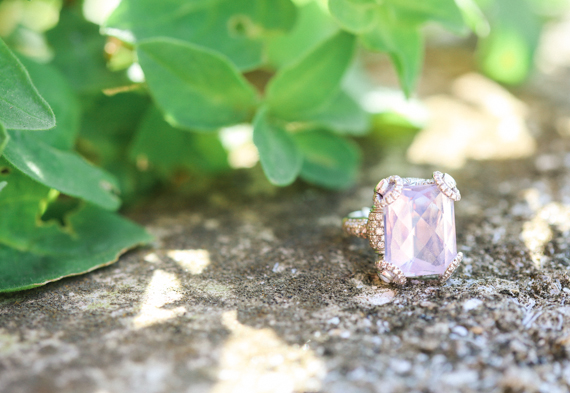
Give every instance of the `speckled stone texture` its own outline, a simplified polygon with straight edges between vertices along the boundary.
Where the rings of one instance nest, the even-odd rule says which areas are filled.
[[[340,226],[343,215],[369,204],[374,184],[390,174],[428,178],[435,168],[406,164],[404,149],[366,140],[367,157],[383,157],[382,162],[369,158],[358,187],[338,194],[298,185],[281,190],[268,187],[259,172],[240,172],[214,186],[206,198],[161,197],[129,214],[157,236],[154,245],[127,253],[114,265],[83,276],[66,279],[35,290],[0,296],[0,393],[14,393],[267,392],[395,393],[434,392],[569,392],[570,385],[570,135],[559,132],[555,122],[570,115],[570,100],[558,92],[569,91],[568,76],[555,82],[539,79],[517,94],[529,105],[529,123],[538,143],[538,153],[526,159],[469,162],[463,168],[451,171],[462,191],[463,200],[456,204],[458,247],[466,256],[461,266],[445,285],[412,282],[401,289],[383,285],[374,272],[374,254],[364,239],[342,237]],[[457,54],[442,62],[446,54],[437,53],[435,65],[427,66],[423,79],[442,83],[421,88],[422,95],[446,90],[442,63],[454,65],[448,79],[458,74]]]

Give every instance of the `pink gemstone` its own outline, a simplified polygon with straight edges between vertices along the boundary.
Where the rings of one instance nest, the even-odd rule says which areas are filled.
[[[442,193],[434,183],[429,185],[404,185],[401,196],[394,202],[385,208],[385,260],[400,268],[406,277],[415,277],[429,275],[442,275],[453,260],[457,254],[454,209],[454,202]]]

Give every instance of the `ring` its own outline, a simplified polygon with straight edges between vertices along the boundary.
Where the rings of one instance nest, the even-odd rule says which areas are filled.
[[[450,277],[463,258],[463,253],[457,252],[454,207],[454,202],[462,199],[454,179],[448,174],[435,171],[432,179],[406,178],[391,176],[380,181],[374,190],[373,207],[351,213],[343,221],[342,227],[346,234],[368,239],[371,246],[379,255],[376,265],[379,277],[385,282],[400,285],[406,284],[408,278],[427,280],[437,279],[444,283]]]

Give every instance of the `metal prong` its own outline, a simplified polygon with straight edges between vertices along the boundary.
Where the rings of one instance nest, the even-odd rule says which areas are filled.
[[[442,283],[448,280],[459,265],[463,258],[463,253],[461,252],[460,251],[451,263],[447,268],[444,273],[441,277],[440,280]]]
[[[379,270],[378,275],[380,279],[387,283],[391,283],[402,286],[406,284],[407,280],[400,268],[382,259],[377,261],[376,266]]]
[[[402,177],[394,175],[380,181],[375,189],[374,201],[374,205],[380,207],[384,207],[394,202],[401,195],[404,183]],[[390,190],[390,185],[392,187]]]
[[[454,179],[449,174],[440,172],[436,170],[433,174],[433,178],[436,184],[442,193],[454,201],[458,201],[461,199],[461,195],[457,187]]]

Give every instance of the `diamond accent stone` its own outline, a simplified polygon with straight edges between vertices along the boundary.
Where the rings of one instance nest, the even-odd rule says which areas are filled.
[[[387,271],[384,271],[379,274],[379,278],[386,283],[390,283],[393,281],[394,277],[394,276],[391,272]]]
[[[448,187],[452,188],[452,189],[456,187],[456,182],[454,178],[450,175],[446,173],[443,176],[443,180]]]
[[[436,274],[441,276],[457,255],[454,210],[454,202],[440,191],[436,184],[426,185],[404,185],[400,197],[384,209],[385,237],[385,261],[399,268],[406,277],[416,277]]]
[[[377,186],[376,191],[377,192],[381,195],[385,195],[388,190],[389,186],[389,182],[388,179],[382,179]]]

